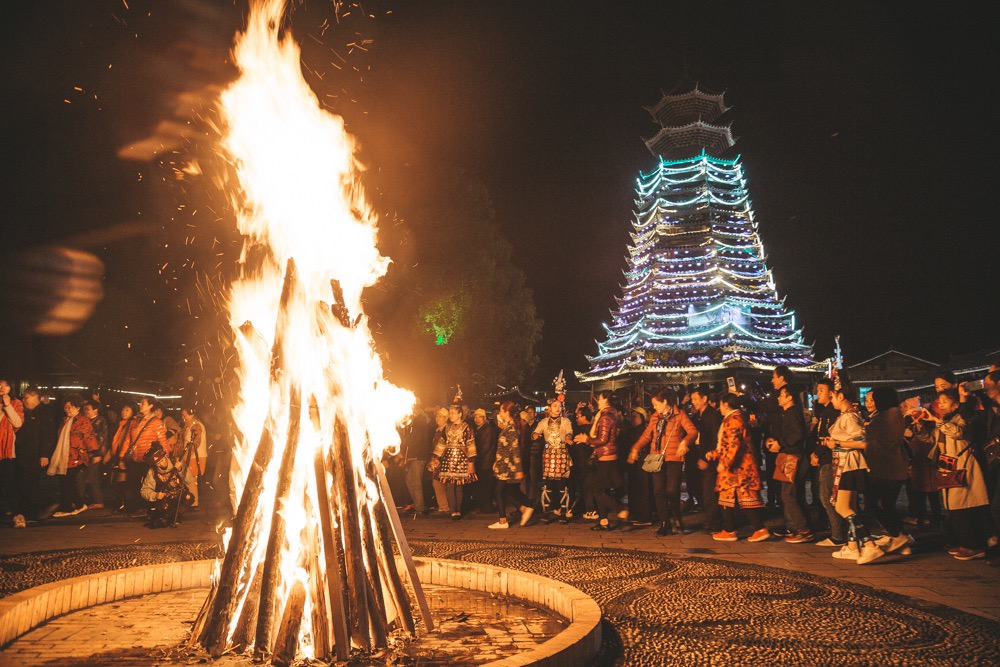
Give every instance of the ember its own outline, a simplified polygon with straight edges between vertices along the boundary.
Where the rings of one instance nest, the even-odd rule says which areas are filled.
[[[385,381],[360,301],[362,290],[384,274],[389,263],[376,248],[376,221],[358,185],[353,143],[340,118],[325,112],[302,77],[298,45],[281,31],[285,0],[253,0],[246,31],[239,36],[233,54],[242,74],[222,95],[220,104],[226,128],[222,143],[238,174],[240,189],[232,195],[240,229],[245,237],[241,278],[234,286],[228,310],[240,353],[241,393],[234,415],[239,431],[232,484],[240,503],[212,589],[192,632],[192,640],[217,656],[232,650],[249,651],[285,666],[297,658],[346,659],[352,648],[367,650],[386,646],[391,631],[415,632],[410,600],[392,552],[393,537],[402,555],[427,629],[433,627],[379,462],[383,449],[399,445],[395,427],[412,409],[413,395]]]

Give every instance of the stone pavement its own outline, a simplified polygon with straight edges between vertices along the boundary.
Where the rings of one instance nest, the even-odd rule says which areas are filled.
[[[488,530],[487,526],[495,520],[495,516],[470,513],[458,521],[434,517],[403,516],[405,529],[411,540],[475,540],[496,541],[508,544],[541,544],[640,550],[682,556],[694,556],[787,569],[862,584],[1000,620],[1000,559],[959,562],[940,549],[940,535],[915,533],[918,542],[911,557],[887,557],[866,566],[830,557],[832,550],[811,544],[790,545],[778,540],[758,544],[717,542],[700,533],[658,538],[651,528],[628,531],[590,532],[591,522],[514,527],[505,531]],[[24,529],[0,528],[0,555],[119,544],[170,542],[212,539],[218,535],[218,519],[193,515],[175,529],[146,529],[136,520],[125,520],[98,511]]]
[[[21,667],[114,665],[118,667],[140,667],[151,664],[172,665],[196,665],[205,663],[205,655],[199,651],[183,649],[182,644],[208,593],[208,588],[196,588],[131,598],[76,611],[57,618],[19,638],[0,653],[0,667],[9,664]],[[561,632],[567,624],[553,614],[481,592],[466,591],[432,584],[425,587],[431,610],[438,622],[437,631],[402,649],[403,656],[419,656],[418,664],[428,667],[479,665],[527,650]],[[231,659],[216,667],[251,664],[249,659]]]

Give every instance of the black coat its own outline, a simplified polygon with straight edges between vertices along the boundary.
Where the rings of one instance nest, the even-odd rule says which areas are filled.
[[[50,417],[50,411],[39,406],[34,409],[24,411],[23,424],[16,434],[15,449],[15,456],[18,466],[22,468],[38,468],[40,458],[50,458],[56,445],[58,435],[55,423]]]
[[[473,427],[475,441],[477,451],[476,464],[477,474],[482,475],[479,471],[491,471],[496,458],[498,433],[496,427],[491,421],[487,420],[481,427]]]
[[[720,411],[711,405],[707,405],[702,413],[694,412],[691,414],[691,418],[699,432],[699,436],[697,448],[701,459],[707,452],[712,451],[716,448],[719,430],[722,422],[722,417]]]

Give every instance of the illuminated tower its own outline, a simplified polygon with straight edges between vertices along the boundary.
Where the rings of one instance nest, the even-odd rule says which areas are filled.
[[[729,123],[722,119],[728,110],[721,95],[709,94],[695,86],[690,92],[664,96],[649,112],[662,127],[646,144],[659,161],[650,173],[640,173],[636,185],[635,211],[624,282],[609,324],[604,323],[605,339],[597,342],[597,355],[587,357],[591,369],[576,376],[599,387],[638,384],[666,384],[717,381],[740,372],[767,371],[780,364],[803,370],[821,370],[814,362],[812,347],[804,343],[793,313],[779,297],[758,231],[739,157],[721,158],[735,143]]]

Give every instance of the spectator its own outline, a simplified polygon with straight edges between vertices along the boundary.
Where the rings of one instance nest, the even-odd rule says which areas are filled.
[[[691,419],[699,433],[692,449],[696,455],[690,464],[686,461],[685,465],[691,465],[700,469],[701,496],[705,515],[704,533],[712,534],[722,529],[722,519],[716,491],[717,467],[707,463],[706,454],[715,451],[722,422],[722,416],[719,409],[710,404],[710,395],[704,389],[694,389],[691,394],[692,410]],[[688,477],[689,485],[692,477]]]
[[[540,499],[545,523],[551,522],[554,518],[566,523],[566,515],[570,510],[570,501],[568,481],[572,464],[568,447],[572,444],[573,432],[570,420],[562,415],[563,403],[556,398],[548,400],[546,417],[539,420],[531,435],[533,441],[542,443],[542,490]]]
[[[480,408],[473,411],[473,426],[477,452],[476,463],[476,473],[478,480],[475,484],[475,492],[480,513],[491,513],[496,510],[496,479],[493,473],[493,464],[496,458],[497,438],[497,428],[488,418],[485,410]]]
[[[142,483],[145,478],[150,466],[147,460],[147,455],[154,442],[163,446],[167,441],[167,434],[162,420],[156,417],[153,412],[155,403],[152,397],[143,397],[139,405],[139,417],[132,422],[130,429],[130,441],[129,445],[130,457],[127,463],[128,508],[135,519],[146,515],[146,509],[139,493]]]
[[[817,543],[817,546],[842,548],[847,542],[847,525],[845,520],[837,513],[833,498],[834,470],[831,449],[823,444],[829,436],[829,430],[841,414],[832,404],[832,395],[834,388],[833,380],[825,378],[816,383],[816,402],[812,428],[810,432],[811,448],[810,462],[812,466],[818,468],[819,498],[828,518],[830,533],[829,537]]]
[[[6,510],[12,514],[14,528],[23,528],[26,524],[23,502],[18,487],[18,481],[15,440],[17,431],[23,426],[24,407],[21,401],[11,396],[11,388],[7,380],[0,378],[0,506],[5,506]]]
[[[530,436],[535,430],[536,413],[533,407],[529,406],[520,413],[523,428],[522,441],[522,460],[529,462],[525,471],[526,481],[526,493],[534,505],[538,506],[541,494],[544,443],[539,440],[534,440]]]
[[[705,453],[706,467],[710,462],[716,465],[716,487],[718,502],[722,509],[722,530],[712,534],[713,539],[720,541],[736,541],[738,537],[736,530],[736,508],[740,507],[749,520],[754,530],[748,541],[761,542],[771,538],[771,533],[764,525],[762,516],[764,504],[760,494],[762,488],[759,468],[755,457],[746,419],[739,407],[740,398],[732,393],[726,393],[719,398],[720,413],[723,419],[715,449]]]
[[[653,484],[653,494],[660,522],[656,534],[662,536],[670,535],[675,531],[683,531],[680,498],[680,482],[685,455],[699,433],[687,414],[677,407],[677,395],[672,389],[662,389],[652,396],[653,414],[647,427],[638,441],[633,444],[628,459],[630,463],[637,461],[641,450],[648,444],[650,448],[650,456],[658,455],[662,464],[653,471],[648,464],[645,469],[651,473]]]
[[[931,509],[931,519],[937,524],[941,519],[941,497],[934,485],[934,471],[936,467],[928,457],[934,444],[915,435],[922,430],[933,429],[933,424],[921,425],[922,420],[930,420],[932,416],[929,411],[922,408],[920,396],[913,396],[903,403],[904,420],[906,425],[904,432],[904,440],[909,450],[910,465],[907,492],[910,499],[910,518],[903,521],[911,521],[921,527],[927,526],[927,504]]]
[[[153,411],[154,416],[162,421],[166,435],[166,439],[160,443],[171,458],[175,462],[179,461],[182,454],[181,450],[183,443],[180,438],[181,428],[177,421],[166,412],[161,402],[154,402]]]
[[[37,389],[29,388],[24,393],[22,398],[24,411],[22,425],[16,436],[16,448],[15,455],[18,499],[21,504],[21,511],[14,514],[14,528],[25,527],[26,520],[36,520],[46,518],[57,509],[57,505],[44,510],[41,491],[41,461],[43,457],[49,457],[56,441],[56,429],[46,410],[40,408],[40,395]]]
[[[448,409],[448,423],[444,426],[442,439],[436,442],[429,465],[437,472],[439,481],[443,484],[452,519],[460,519],[463,497],[463,486],[475,481],[475,468],[476,448],[474,436],[471,429],[464,420],[461,405],[453,403]]]
[[[936,394],[939,398],[941,392],[947,389],[957,389],[959,397],[959,411],[966,424],[971,424],[976,417],[976,413],[983,407],[977,396],[966,391],[964,384],[959,385],[955,375],[949,371],[940,371],[935,375],[934,384]],[[932,415],[940,420],[945,414],[936,398],[928,408]]]
[[[900,491],[909,474],[909,459],[905,448],[904,437],[906,422],[898,406],[899,401],[895,390],[890,387],[879,387],[869,393],[874,403],[874,413],[866,429],[867,445],[865,449],[865,456],[870,470],[866,495],[867,505],[890,536],[880,541],[880,546],[889,553],[909,545],[909,536],[902,535],[902,521],[896,509],[896,505]]]
[[[111,480],[112,508],[116,511],[125,511],[127,494],[127,475],[126,468],[131,452],[131,429],[133,422],[137,419],[135,406],[126,403],[120,410],[120,418],[108,452],[106,458],[111,470]]]
[[[611,524],[611,519],[615,517],[622,521],[628,520],[628,512],[613,495],[623,482],[618,463],[617,447],[619,428],[619,413],[612,404],[615,395],[609,390],[602,390],[596,394],[597,412],[595,419],[588,433],[582,433],[574,436],[574,442],[588,445],[592,448],[598,459],[595,469],[590,474],[589,485],[595,499],[599,521],[591,530],[612,530],[615,526]]]
[[[451,510],[448,504],[448,498],[445,486],[439,477],[439,469],[429,457],[427,468],[431,473],[433,490],[434,489],[439,514],[450,514]],[[435,423],[436,427],[431,436],[430,452],[436,451],[440,447],[444,447],[445,437],[445,429],[448,423],[449,412],[447,408],[440,408],[435,413]]]
[[[863,452],[867,444],[862,419],[856,412],[848,389],[842,388],[833,392],[832,400],[834,407],[841,413],[837,420],[830,428],[830,435],[823,444],[833,450],[835,508],[848,524],[848,543],[832,555],[837,558],[855,560],[860,564],[866,564],[885,555],[861,520],[858,514],[858,494],[864,490],[868,468]]]
[[[627,464],[627,479],[628,507],[633,526],[638,527],[652,526],[651,513],[652,481],[651,475],[642,469],[642,463],[649,450],[647,446],[640,451],[638,460]],[[646,410],[641,407],[635,407],[630,413],[629,426],[623,430],[622,441],[628,443],[637,441],[645,430],[648,422],[648,416]]]
[[[63,405],[66,416],[59,433],[58,439],[50,460],[42,459],[43,465],[47,464],[47,475],[60,477],[61,509],[53,515],[57,517],[73,515],[88,510],[80,491],[79,476],[86,473],[88,465],[99,463],[101,459],[99,444],[89,419],[81,413],[83,402],[82,396],[71,394],[65,398]]]
[[[782,410],[779,421],[780,428],[775,437],[768,438],[765,444],[772,454],[784,454],[790,457],[795,457],[795,464],[787,466],[791,471],[792,481],[780,481],[780,489],[787,536],[785,542],[796,544],[812,542],[814,537],[811,531],[799,491],[800,485],[804,480],[805,468],[804,446],[806,433],[803,414],[790,387],[786,383],[778,391],[777,401]]]
[[[175,465],[168,454],[158,442],[148,450],[147,459],[149,468],[141,486],[140,495],[147,504],[148,519],[147,526],[151,528],[174,526],[180,513],[191,501],[189,490],[193,480],[188,470],[182,482],[180,469]]]
[[[401,436],[406,472],[406,484],[412,503],[411,510],[424,515],[427,511],[424,491],[423,473],[430,453],[431,433],[427,416],[423,410],[418,406],[415,410],[408,425],[404,428]]]
[[[187,489],[192,497],[191,508],[198,508],[200,504],[200,492],[199,485],[205,473],[208,455],[207,446],[207,435],[205,426],[199,418],[199,413],[193,405],[186,405],[181,412],[183,424],[180,437],[181,447],[181,456],[177,460],[177,465],[183,465],[186,460],[188,463],[187,480]]]
[[[106,421],[100,412],[100,404],[89,400],[84,402],[82,412],[90,421],[99,445],[99,461],[88,466],[86,471],[80,474],[78,481],[80,485],[80,494],[88,504],[88,509],[103,509],[105,505],[103,492],[104,478],[104,463],[105,457],[108,452],[108,427]]]
[[[986,540],[992,533],[990,526],[989,503],[984,474],[972,450],[966,434],[967,426],[963,417],[958,390],[952,386],[937,393],[936,404],[942,415],[933,419],[933,429],[922,427],[917,437],[935,443],[928,456],[942,468],[948,465],[952,470],[966,471],[963,485],[941,489],[943,504],[946,511],[950,529],[959,545],[949,551],[956,559],[965,561],[984,557]]]
[[[778,394],[782,388],[790,385],[793,379],[791,371],[787,366],[779,365],[773,371],[771,381],[774,392],[769,394],[761,401],[757,412],[765,417],[763,428],[765,444],[768,438],[777,440],[780,436],[782,430],[781,419],[784,414],[784,409],[778,404]],[[765,446],[762,452],[765,465],[765,478],[767,489],[767,506],[772,507],[778,507],[780,494],[780,485],[773,480],[773,476],[777,454]],[[751,413],[751,423],[754,418]]]
[[[573,461],[570,480],[575,492],[572,513],[582,516],[584,520],[598,520],[596,503],[591,487],[591,477],[597,461],[593,456],[594,450],[585,442],[578,441],[577,436],[584,434],[589,434],[593,421],[594,411],[588,403],[582,402],[577,405],[575,412],[574,435],[574,443],[571,447],[571,453]]]
[[[498,521],[489,525],[490,529],[509,529],[508,516],[508,502],[520,508],[521,516],[520,525],[526,527],[534,511],[530,501],[520,488],[524,475],[521,454],[520,437],[524,431],[514,402],[507,400],[498,409],[496,419],[499,432],[497,439],[496,454],[492,470],[497,480],[496,488],[498,509],[500,515]]]
[[[982,419],[987,463],[988,489],[991,493],[991,510],[993,529],[993,534],[989,539],[989,546],[993,547],[997,546],[997,536],[1000,531],[1000,463],[997,459],[997,454],[1000,454],[1000,370],[992,370],[984,379],[986,398]]]

